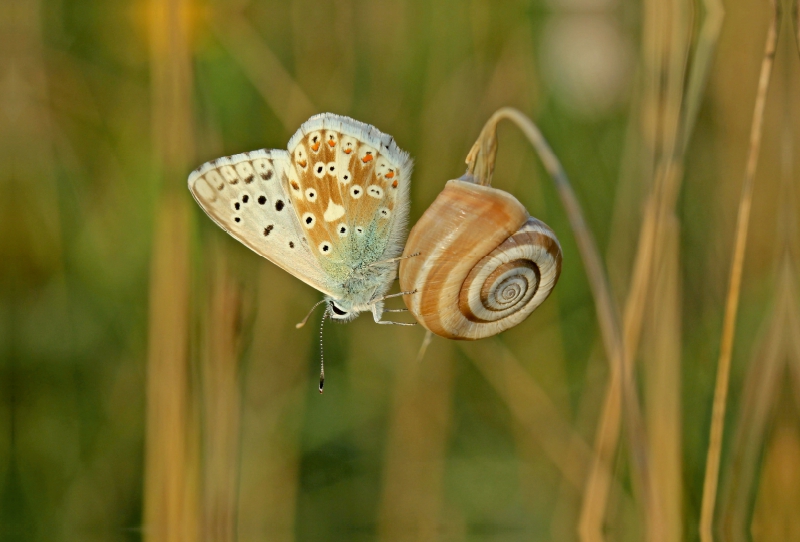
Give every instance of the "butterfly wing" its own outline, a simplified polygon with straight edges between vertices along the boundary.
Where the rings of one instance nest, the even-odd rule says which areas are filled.
[[[220,227],[249,248],[316,289],[328,295],[335,295],[330,280],[309,247],[307,233],[300,225],[293,209],[293,201],[288,192],[290,173],[293,169],[288,152],[281,150],[260,150],[221,158],[204,164],[189,176],[188,183],[191,193],[202,208]]]
[[[289,169],[289,190],[297,217],[308,238],[308,246],[328,275],[342,285],[352,274],[354,268],[398,256],[401,252],[408,212],[408,194],[412,163],[407,153],[399,149],[392,138],[371,126],[346,117],[326,113],[312,117],[291,138],[288,147],[293,168]]]

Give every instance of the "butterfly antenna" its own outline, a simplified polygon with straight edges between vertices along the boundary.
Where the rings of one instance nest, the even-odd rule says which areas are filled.
[[[329,316],[329,312],[330,311],[326,310],[323,315],[322,320],[320,326],[320,369],[319,390],[320,394],[323,393],[324,381],[324,360],[323,337],[323,328],[325,320]]]
[[[297,324],[296,325],[296,329],[299,329],[303,327],[313,312],[318,306],[326,301],[327,300],[323,299],[316,303],[310,310],[303,320]]]

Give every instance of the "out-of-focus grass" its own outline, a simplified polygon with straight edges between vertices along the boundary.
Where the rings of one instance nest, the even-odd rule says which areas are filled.
[[[739,1],[729,5],[718,41],[713,34],[721,16],[711,1],[702,10],[680,0],[556,1],[251,2],[15,0],[0,7],[0,157],[4,163],[0,204],[0,323],[0,540],[227,539],[256,540],[571,540],[598,535],[620,540],[696,538],[712,402],[736,213],[770,6]],[[374,325],[369,318],[325,328],[327,391],[320,398],[314,382],[319,357],[316,327],[293,328],[320,295],[233,241],[200,212],[185,187],[186,174],[203,160],[263,147],[282,148],[302,120],[321,110],[350,115],[388,132],[417,159],[412,187],[412,223],[448,180],[463,174],[465,157],[485,120],[500,106],[514,106],[535,119],[567,170],[601,250],[622,318],[644,424],[651,493],[642,494],[604,351],[585,273],[560,200],[522,135],[501,127],[495,186],[508,189],[557,232],[564,250],[563,274],[552,297],[524,323],[495,339],[469,345],[434,339],[422,363],[414,361],[423,330]],[[785,17],[766,106],[733,352],[716,521],[731,540],[797,534],[796,494],[786,489],[800,468],[797,450],[800,377],[798,298],[798,104],[797,47]]]

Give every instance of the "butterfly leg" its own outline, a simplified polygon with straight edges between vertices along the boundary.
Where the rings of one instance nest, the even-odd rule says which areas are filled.
[[[368,267],[385,264],[391,263],[405,259],[415,257],[421,254],[419,252],[406,256],[402,256],[389,259],[380,261],[374,262],[368,265]]]
[[[372,301],[371,304],[375,304],[384,300],[387,299],[401,296],[414,294],[418,291],[416,290],[412,290],[414,291],[401,292],[393,294],[385,295],[379,298]]]
[[[386,296],[383,297],[374,301],[371,305],[374,321],[379,324],[386,324],[410,326],[416,325],[416,323],[410,323],[390,321],[381,320],[381,317],[384,312],[402,312],[408,309],[383,309],[384,305],[383,300],[387,298],[403,295],[405,293],[399,293]]]

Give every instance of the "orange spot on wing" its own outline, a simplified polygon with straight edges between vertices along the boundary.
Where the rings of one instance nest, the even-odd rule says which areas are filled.
[[[318,141],[312,145],[312,150],[316,152],[317,150],[318,152],[321,142]]]
[[[308,163],[304,160],[305,161],[298,161],[298,164],[303,168],[305,168],[307,164]]]
[[[397,188],[398,184],[398,182],[396,179],[394,182],[393,180],[392,186],[393,188]]]
[[[394,173],[393,170],[391,170],[384,176],[388,179],[390,179],[394,177]]]
[[[352,151],[352,149],[350,148],[348,148],[344,150],[344,153],[349,155]]]
[[[328,142],[328,143],[330,147],[334,147],[336,144],[336,142],[332,139],[331,138]]]
[[[373,156],[369,153],[362,158],[362,162],[365,163],[369,162],[373,160]]]
[[[301,190],[300,189],[298,184],[294,181],[292,181],[291,184],[292,188],[297,191]]]

